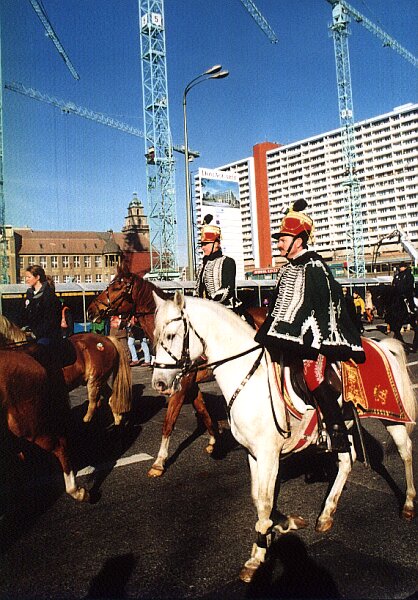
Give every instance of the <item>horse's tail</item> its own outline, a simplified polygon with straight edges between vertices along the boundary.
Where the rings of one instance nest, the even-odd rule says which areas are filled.
[[[114,368],[113,376],[114,374],[112,389],[112,412],[119,414],[129,412],[132,406],[132,376],[129,359],[125,348],[117,338],[109,335],[108,338],[114,345],[117,351],[119,359],[117,367]]]
[[[402,384],[402,401],[406,412],[413,422],[406,424],[408,433],[411,433],[415,425],[417,410],[417,403],[413,386],[408,370],[406,355],[402,343],[394,338],[383,338],[379,343],[383,346],[385,346],[396,359],[400,369]]]

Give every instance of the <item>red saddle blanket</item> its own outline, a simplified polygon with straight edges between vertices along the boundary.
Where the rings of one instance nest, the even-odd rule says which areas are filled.
[[[366,355],[366,362],[358,365],[350,361],[341,363],[341,373],[343,388],[343,397],[345,401],[351,402],[355,405],[360,418],[375,417],[397,422],[412,422],[404,407],[395,381],[390,363],[378,343],[366,338],[362,338],[363,347]]]

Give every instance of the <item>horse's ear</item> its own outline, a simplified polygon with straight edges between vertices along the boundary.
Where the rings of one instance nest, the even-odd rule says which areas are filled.
[[[157,311],[163,305],[165,301],[157,295],[155,291],[152,291],[152,293],[156,307]]]
[[[117,265],[117,273],[119,278],[127,278],[131,276],[130,270],[128,265],[126,261],[122,261],[121,265]]]
[[[184,307],[185,302],[183,293],[179,290],[176,290],[174,297],[174,303],[181,311]]]

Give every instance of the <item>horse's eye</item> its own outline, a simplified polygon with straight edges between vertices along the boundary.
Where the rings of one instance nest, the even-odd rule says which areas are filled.
[[[168,341],[172,341],[175,337],[175,334],[171,333],[169,334],[167,334],[167,339]]]

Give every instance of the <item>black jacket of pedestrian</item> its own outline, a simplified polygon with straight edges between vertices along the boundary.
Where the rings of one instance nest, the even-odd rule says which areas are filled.
[[[44,338],[53,340],[57,340],[61,338],[61,316],[62,308],[59,300],[47,282],[44,282],[40,290],[36,294],[32,287],[27,289],[23,320],[23,324],[31,330],[37,340]]]

